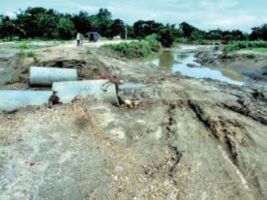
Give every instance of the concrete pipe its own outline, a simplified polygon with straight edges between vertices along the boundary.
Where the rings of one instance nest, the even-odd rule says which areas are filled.
[[[105,80],[90,80],[86,81],[81,81],[61,82],[57,82],[53,83],[53,88],[52,86],[53,91],[57,91],[61,101],[64,103],[70,102],[72,100],[76,97],[79,96],[83,97],[87,97],[101,101],[112,103],[117,103],[117,99],[115,87],[114,83],[109,82],[111,81]]]
[[[39,106],[48,103],[49,98],[53,92],[49,91],[27,91],[7,90],[0,90],[0,111],[10,111],[29,106]]]
[[[74,81],[78,80],[78,76],[77,71],[76,69],[68,69],[56,68],[40,67],[36,67],[34,66],[30,68],[30,83],[31,85],[50,86],[55,82],[70,81]]]

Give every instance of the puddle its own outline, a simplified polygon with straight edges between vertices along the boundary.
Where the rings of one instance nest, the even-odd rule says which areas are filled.
[[[194,57],[196,49],[192,48],[188,49],[177,49],[165,51],[162,52],[158,59],[152,60],[150,63],[153,65],[158,67],[163,70],[167,70],[171,72],[172,74],[176,74],[178,73],[184,76],[195,78],[210,79],[216,80],[236,85],[244,85],[243,81],[233,79],[230,77],[224,75],[221,71],[203,66],[196,62],[195,61],[195,57]]]

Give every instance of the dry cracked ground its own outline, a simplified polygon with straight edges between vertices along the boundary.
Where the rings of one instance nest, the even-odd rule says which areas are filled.
[[[29,107],[13,113],[0,114],[0,199],[7,200],[54,200],[121,199],[159,199],[200,200],[267,200],[267,100],[256,94],[250,89],[221,84],[217,82],[170,76],[167,73],[153,70],[139,62],[126,62],[111,58],[94,50],[87,56],[83,50],[68,49],[77,53],[76,59],[83,63],[81,70],[88,71],[88,78],[92,75],[93,60],[103,67],[102,71],[108,71],[126,79],[145,82],[147,87],[132,91],[122,91],[122,95],[138,99],[143,103],[138,108],[132,109],[121,108],[107,103],[86,99],[79,99],[70,104],[56,106],[51,109],[44,107]],[[56,54],[50,54],[42,57],[40,62],[50,64],[55,60],[62,59],[51,56]],[[6,87],[21,87],[22,83],[16,83]],[[63,67],[70,63],[65,60],[74,58],[64,57]],[[99,73],[99,69],[95,67],[94,73]],[[46,51],[38,53],[44,56]],[[27,76],[20,76],[21,81]]]

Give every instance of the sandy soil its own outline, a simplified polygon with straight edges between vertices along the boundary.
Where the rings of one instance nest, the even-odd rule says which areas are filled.
[[[267,144],[267,105],[266,98],[251,89],[227,85],[213,81],[192,79],[172,76],[165,72],[156,71],[142,62],[132,61],[122,61],[108,56],[93,47],[88,54],[87,48],[62,47],[37,50],[38,63],[48,65],[56,61],[62,61],[62,67],[71,67],[70,63],[76,66],[85,78],[94,78],[101,72],[94,69],[120,76],[121,78],[146,83],[146,88],[130,91],[120,91],[124,97],[138,99],[142,105],[133,109],[129,109],[87,99],[81,99],[67,105],[56,106],[51,109],[44,107],[30,107],[14,113],[0,114],[0,199],[6,200],[10,199],[47,199],[51,200],[64,199],[148,199],[215,200],[265,200],[267,196]],[[28,76],[26,71],[24,76],[19,75],[23,81]],[[21,66],[25,70],[29,66],[30,62]],[[79,63],[83,63],[79,68]]]

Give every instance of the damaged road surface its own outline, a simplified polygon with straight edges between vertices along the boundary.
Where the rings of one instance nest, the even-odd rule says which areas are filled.
[[[219,200],[267,200],[267,104],[264,98],[255,98],[252,90],[236,86],[232,86],[211,81],[171,76],[159,71],[156,76],[143,66],[129,64],[127,69],[120,61],[111,61],[112,64],[116,63],[117,69],[123,76],[147,81],[146,87],[137,89],[133,91],[123,91],[122,95],[136,98],[142,102],[146,102],[144,106],[132,109],[121,108],[112,104],[98,101],[87,98],[80,98],[69,104],[55,106],[51,109],[44,107],[29,107],[13,113],[0,114],[0,199],[7,200],[12,199],[55,200],[62,199],[66,200],[103,199],[140,199]],[[97,59],[105,59],[101,54]]]

